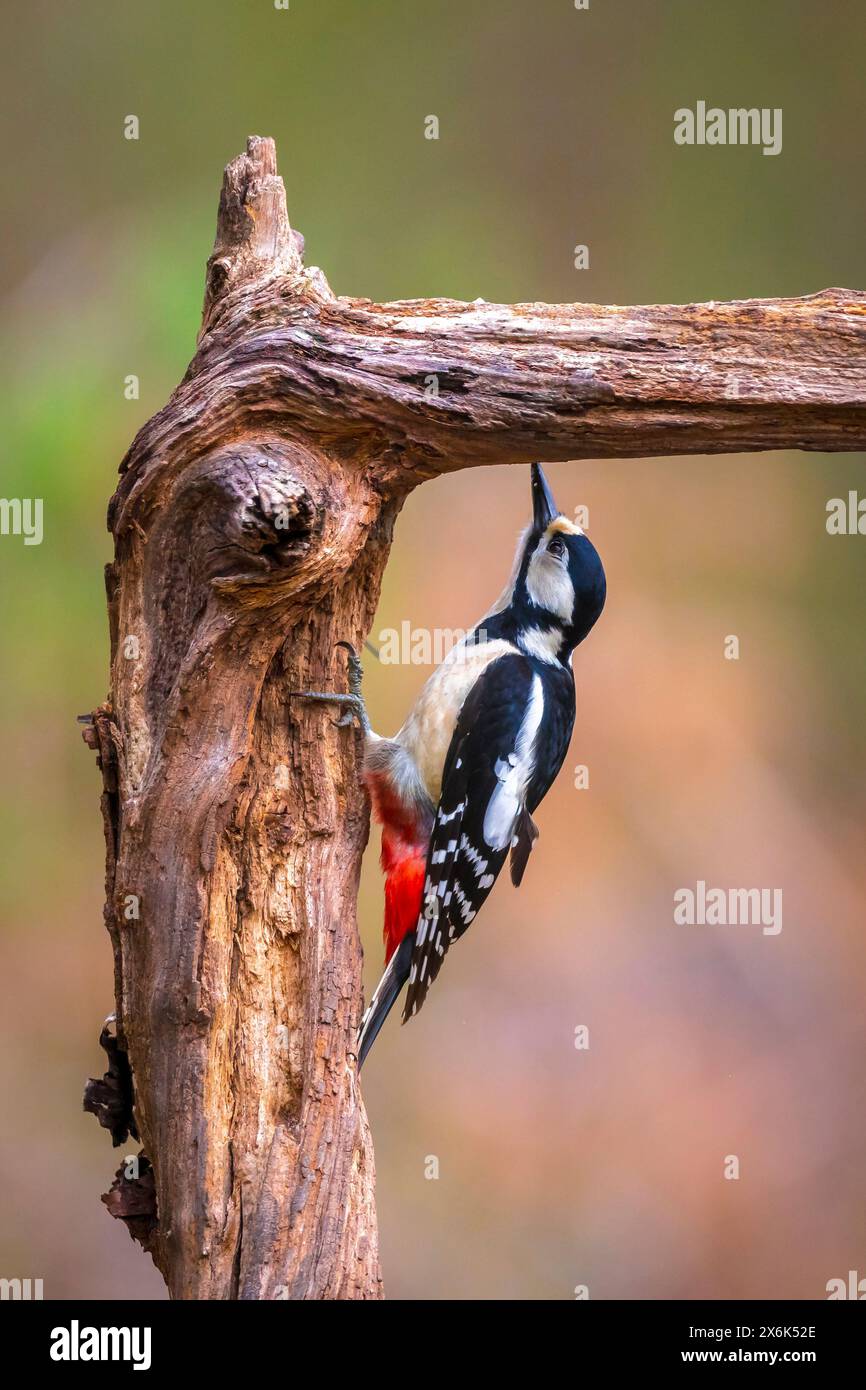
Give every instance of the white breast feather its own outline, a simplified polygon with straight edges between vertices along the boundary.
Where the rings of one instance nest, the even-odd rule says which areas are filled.
[[[429,796],[434,804],[439,801],[442,771],[459,712],[469,692],[489,664],[500,657],[516,653],[516,648],[509,642],[497,639],[483,643],[461,643],[454,647],[443,662],[425,683],[408,718],[394,740],[407,752],[416,766]]]

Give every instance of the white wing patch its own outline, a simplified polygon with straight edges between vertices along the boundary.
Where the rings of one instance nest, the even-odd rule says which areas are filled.
[[[483,825],[483,836],[487,845],[496,850],[505,849],[510,844],[527,785],[531,778],[534,765],[534,743],[543,718],[544,706],[543,688],[540,676],[536,673],[533,678],[528,706],[519,730],[514,750],[507,760],[499,760],[496,769],[498,781],[486,809]]]

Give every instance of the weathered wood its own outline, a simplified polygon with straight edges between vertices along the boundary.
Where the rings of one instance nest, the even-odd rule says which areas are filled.
[[[302,265],[302,240],[289,224],[271,141],[256,139],[226,171],[197,354],[169,403],[138,433],[109,512],[116,557],[108,573],[112,660],[110,701],[95,712],[87,741],[101,753],[107,850],[107,921],[114,945],[118,1042],[132,1066],[136,1123],[154,1178],[133,1194],[117,1185],[108,1207],[133,1225],[155,1187],[158,1223],[145,1222],[148,1245],[175,1298],[379,1298],[372,1148],[351,1050],[361,1009],[360,954],[355,917],[357,880],[368,828],[353,732],[332,727],[327,709],[290,700],[290,691],[343,683],[337,640],[361,644],[371,625],[396,514],[407,490],[426,477],[468,465],[541,459],[796,447],[835,450],[866,447],[866,295],[837,290],[801,299],[632,309],[417,301],[382,306],[333,296],[321,272]]]

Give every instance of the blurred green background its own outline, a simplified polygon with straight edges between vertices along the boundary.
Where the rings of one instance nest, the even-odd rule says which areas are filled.
[[[4,7],[2,496],[45,498],[45,543],[0,536],[2,793],[0,1276],[44,1278],[46,1297],[164,1297],[153,1266],[99,1204],[119,1158],[80,1102],[84,1077],[102,1069],[96,1034],[112,1004],[109,942],[101,924],[103,855],[97,771],[74,723],[106,695],[105,509],[126,444],[181,377],[193,350],[223,166],[254,132],[275,137],[292,220],[336,291],[382,299],[417,296],[624,303],[779,295],[864,285],[864,10],[841,1],[596,0],[582,13],[568,0],[294,0],[286,13],[267,0],[33,2]],[[390,1297],[570,1298],[581,1283],[593,1297],[823,1297],[827,1279],[866,1269],[864,1025],[866,538],[826,535],[826,500],[864,486],[862,456],[775,455],[576,463],[549,470],[562,510],[584,504],[609,574],[609,607],[577,659],[578,722],[569,761],[538,817],[543,833],[519,895],[503,882],[450,961],[425,1012],[404,1031],[389,1022],[364,1073],[375,1142],[383,1267]],[[469,626],[501,587],[529,501],[525,470],[478,470],[424,485],[402,513],[375,628]],[[782,886],[785,928],[774,938],[753,927],[674,927],[671,894],[700,878],[725,886]],[[784,108],[784,150],[676,147],[672,112],[702,98],[710,104]],[[376,727],[392,733],[428,671],[368,663],[368,695]],[[381,889],[372,843],[360,900],[368,989],[380,971]],[[571,767],[589,765],[590,790],[575,790]],[[739,1155],[740,1181],[723,1180],[725,1155]],[[738,634],[741,660],[723,660],[723,639]],[[573,269],[575,244],[590,246],[590,269]],[[426,115],[439,115],[440,140],[422,138]],[[126,115],[140,117],[140,140],[122,138]],[[124,399],[126,375],[140,377],[140,400]],[[589,1051],[574,1049],[576,1026],[590,1028]],[[425,1179],[427,1156],[439,1158],[439,1180]]]

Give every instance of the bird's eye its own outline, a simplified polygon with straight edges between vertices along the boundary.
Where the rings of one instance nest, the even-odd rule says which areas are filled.
[[[547,547],[548,553],[558,559],[562,558],[565,552],[565,544],[562,538],[558,536],[554,536],[549,542]]]

